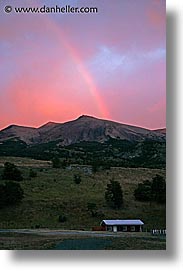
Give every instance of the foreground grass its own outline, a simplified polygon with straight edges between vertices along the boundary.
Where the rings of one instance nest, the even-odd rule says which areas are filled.
[[[149,230],[154,228],[159,229],[166,228],[166,209],[164,205],[153,203],[143,203],[134,200],[133,194],[138,183],[148,179],[152,179],[156,174],[165,175],[165,170],[136,168],[112,168],[111,170],[98,172],[92,175],[88,175],[81,171],[80,172],[82,180],[81,184],[75,184],[73,180],[73,175],[79,171],[71,171],[60,169],[53,169],[49,162],[39,161],[21,158],[10,158],[4,157],[0,159],[1,166],[5,161],[10,161],[18,165],[23,172],[24,179],[21,185],[24,190],[25,196],[21,204],[14,207],[8,207],[0,210],[0,228],[36,228],[34,227],[49,228],[76,229],[91,229],[92,226],[99,225],[102,219],[142,219],[145,224],[144,230]],[[119,210],[113,210],[106,206],[104,197],[106,186],[110,179],[114,179],[120,182],[124,195],[124,207]],[[98,210],[98,216],[93,218],[86,208],[88,202],[92,202],[96,203]],[[29,174],[30,167],[37,172],[37,177],[30,179]],[[61,223],[58,220],[59,215],[65,215],[67,218],[67,222]],[[2,168],[0,169],[1,174]]]
[[[102,250],[166,250],[166,238],[158,236],[156,237],[152,236],[148,233],[139,234],[134,234],[130,236],[130,234],[119,237],[104,237],[100,236],[96,237],[87,236],[78,236],[73,234],[72,236],[59,236],[61,235],[47,236],[34,234],[30,234],[4,233],[0,233],[0,250],[41,250],[54,249],[59,244],[64,244],[64,242],[68,240],[70,241],[77,242],[77,249],[79,249],[78,243],[81,242],[82,245],[84,240],[87,244],[87,250],[90,250],[90,244],[97,243],[102,243]],[[63,250],[68,249],[66,245]],[[73,245],[72,249],[76,249]],[[94,246],[92,245],[92,246],[94,250]]]
[[[44,236],[30,235],[25,234],[9,233],[0,233],[0,250],[42,250],[47,249],[53,246],[54,244],[55,239],[56,241],[56,237],[51,239]]]
[[[165,238],[157,237],[156,238],[150,237],[128,237],[124,238],[114,239],[113,238],[112,245],[106,249],[113,250],[166,250],[166,240]]]

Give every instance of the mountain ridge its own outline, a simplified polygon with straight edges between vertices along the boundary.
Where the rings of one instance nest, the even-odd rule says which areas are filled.
[[[38,144],[60,140],[61,145],[68,145],[76,143],[83,141],[91,141],[104,142],[111,138],[120,140],[137,141],[142,141],[146,139],[153,140],[165,140],[166,134],[164,129],[158,129],[152,130],[140,127],[117,122],[109,120],[103,119],[98,118],[87,115],[80,115],[77,119],[69,121],[62,123],[51,122],[51,121],[44,124],[37,128],[25,126],[15,125],[10,125],[0,131],[0,142],[11,139],[17,139],[22,141],[29,145],[30,144]]]

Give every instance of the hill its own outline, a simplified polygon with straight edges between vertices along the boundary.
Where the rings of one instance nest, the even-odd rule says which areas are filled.
[[[107,171],[100,171],[94,174],[87,174],[84,169],[79,169],[74,166],[72,170],[66,169],[55,169],[47,162],[43,162],[22,158],[9,158],[5,157],[1,159],[2,163],[10,161],[17,165],[23,174],[24,180],[20,183],[24,191],[24,198],[22,202],[15,206],[10,206],[6,208],[0,209],[0,228],[51,228],[74,229],[87,229],[91,230],[92,226],[96,226],[100,224],[101,220],[106,219],[142,219],[145,224],[145,229],[157,228],[162,229],[166,227],[166,208],[164,204],[158,204],[154,202],[143,202],[135,201],[133,193],[139,182],[146,180],[150,180],[157,174],[165,176],[165,169],[125,168],[112,168]],[[105,189],[111,178],[120,182],[123,189],[124,197],[124,207],[118,210],[109,208],[106,204],[105,199]],[[93,217],[87,207],[88,203],[96,203],[98,215]],[[74,182],[73,177],[75,173],[80,173],[82,181],[79,185]],[[29,174],[31,168],[37,173],[37,177],[30,178]],[[66,222],[59,222],[59,215],[66,216]],[[2,174],[3,167],[0,167],[0,174]]]

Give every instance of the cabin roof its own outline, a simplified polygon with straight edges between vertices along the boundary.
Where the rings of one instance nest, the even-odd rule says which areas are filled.
[[[144,223],[139,219],[135,220],[102,220],[101,224],[104,223],[106,225],[143,225]]]

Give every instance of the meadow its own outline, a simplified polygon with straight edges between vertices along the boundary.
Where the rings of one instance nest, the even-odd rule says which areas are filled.
[[[133,193],[139,182],[149,179],[150,180],[157,174],[165,176],[165,169],[135,168],[122,168],[118,167],[96,172],[92,174],[88,174],[81,170],[74,169],[70,170],[58,168],[52,168],[51,162],[47,161],[32,160],[28,158],[8,157],[0,157],[0,174],[2,173],[3,165],[6,161],[12,162],[19,167],[23,174],[24,180],[20,183],[24,191],[24,198],[20,204],[13,206],[0,209],[0,228],[36,228],[65,229],[90,230],[94,226],[98,226],[102,219],[141,219],[145,224],[144,231],[148,231],[152,229],[162,229],[166,228],[166,206],[163,204],[158,204],[154,202],[140,202],[135,200]],[[119,181],[123,190],[124,201],[124,205],[120,210],[111,209],[106,205],[105,196],[106,185],[111,179]],[[97,208],[97,215],[93,218],[86,205],[91,202],[96,204]],[[74,175],[79,173],[81,177],[81,184],[76,184],[73,179]],[[34,178],[30,178],[29,173],[32,168],[38,175]],[[66,216],[66,222],[59,222],[59,215]]]

